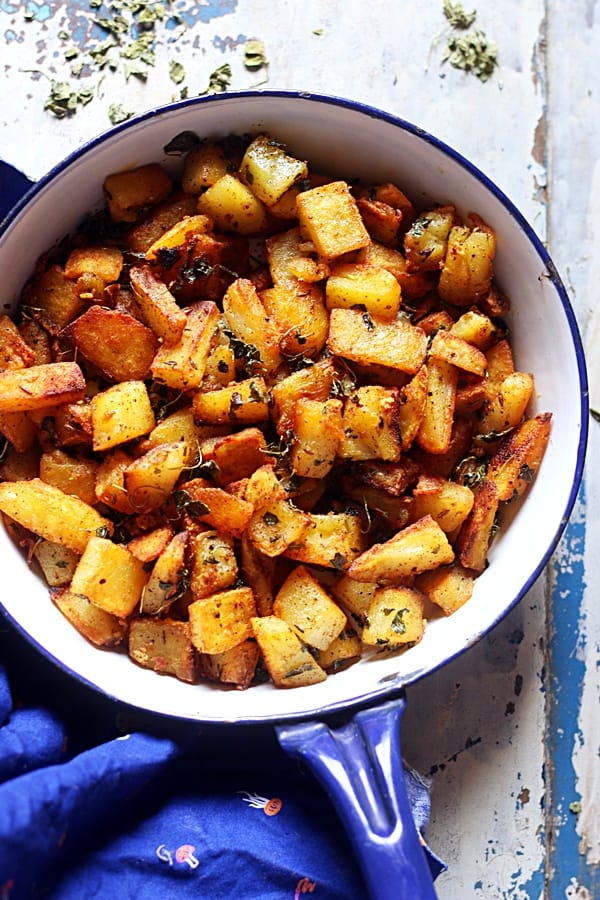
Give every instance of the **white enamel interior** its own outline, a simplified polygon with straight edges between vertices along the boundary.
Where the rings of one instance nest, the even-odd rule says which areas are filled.
[[[203,721],[229,722],[309,716],[325,709],[381,697],[392,687],[407,684],[461,652],[492,627],[525,592],[546,563],[570,511],[581,471],[585,433],[585,377],[579,340],[570,307],[556,277],[549,277],[543,250],[521,218],[483,176],[442,145],[404,123],[348,103],[301,95],[248,94],[184,103],[125,124],[77,153],[43,180],[38,190],[8,223],[0,237],[3,305],[14,304],[38,256],[100,203],[102,180],[107,173],[157,160],[177,167],[178,159],[163,156],[163,147],[180,131],[191,130],[204,137],[265,130],[288,145],[290,152],[308,158],[313,168],[347,177],[396,181],[418,205],[427,198],[440,202],[454,202],[462,212],[476,211],[495,229],[498,241],[496,279],[512,300],[511,335],[518,367],[535,374],[537,392],[532,412],[553,411],[552,438],[537,480],[508,529],[493,543],[488,570],[478,579],[473,598],[452,617],[429,622],[423,642],[404,654],[368,659],[318,685],[286,691],[264,685],[242,692],[202,684],[193,687],[139,668],[120,653],[97,650],[87,643],[52,605],[45,588],[0,528],[0,548],[3,574],[1,602],[8,615],[30,639],[68,671],[112,697],[152,712]]]

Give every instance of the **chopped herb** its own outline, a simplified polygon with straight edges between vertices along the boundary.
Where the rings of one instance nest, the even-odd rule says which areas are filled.
[[[313,662],[308,662],[294,669],[289,670],[283,677],[286,679],[294,677],[300,675],[313,669]]]
[[[523,464],[519,470],[519,478],[528,483],[533,482],[535,475],[535,470],[527,464]]]
[[[273,513],[268,511],[262,516],[263,520],[267,526],[272,527],[279,523],[279,518]]]
[[[404,619],[405,614],[409,612],[408,608],[403,608],[397,611],[392,621],[390,626],[391,630],[398,634],[404,634],[406,631],[406,625]]]
[[[449,23],[453,28],[462,29],[467,29],[472,25],[476,18],[477,12],[474,10],[469,13],[466,12],[460,3],[453,3],[448,0],[444,0],[443,8],[444,14]]]
[[[186,74],[184,66],[178,61],[172,60],[169,64],[169,76],[175,84],[181,84],[185,79]]]
[[[480,483],[485,477],[487,466],[485,462],[474,456],[468,456],[458,463],[454,471],[454,480],[461,485],[469,487],[473,487]]]
[[[100,538],[108,539],[110,535],[109,530],[107,526],[101,526],[96,529],[96,536]]]
[[[201,142],[199,136],[192,131],[187,130],[179,133],[163,148],[166,155],[181,155],[186,153],[198,146]]]
[[[330,564],[339,571],[343,570],[348,561],[346,557],[342,553],[336,552],[333,558],[329,560]]]
[[[447,62],[454,68],[476,75],[483,83],[489,79],[498,65],[497,47],[480,29],[473,29],[463,36],[450,35],[442,59],[442,63]]]
[[[184,511],[188,513],[193,517],[200,517],[208,514],[210,510],[208,506],[200,501],[193,500],[189,492],[182,490],[178,490],[172,493],[172,498],[177,512],[180,513]]]
[[[216,93],[221,93],[225,92],[231,83],[232,73],[230,65],[226,63],[213,71],[209,77],[209,83],[207,89],[200,94],[202,95]]]
[[[244,64],[247,69],[252,70],[256,70],[268,64],[266,56],[263,42],[259,40],[254,39],[246,41],[244,53]]]
[[[119,103],[111,103],[108,110],[109,119],[112,125],[116,125],[129,119],[133,114],[132,112],[128,111]]]
[[[69,82],[63,81],[62,82],[52,81],[51,86],[50,93],[43,107],[57,118],[61,119],[73,115],[76,111],[79,105],[87,105],[93,98],[93,92],[89,89],[73,89]]]

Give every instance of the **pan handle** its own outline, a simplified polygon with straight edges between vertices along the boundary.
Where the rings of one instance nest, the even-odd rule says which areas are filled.
[[[276,730],[280,744],[288,754],[306,765],[328,793],[343,822],[358,859],[370,896],[375,900],[406,898],[413,900],[435,900],[436,896],[430,871],[411,812],[406,791],[399,737],[400,724],[406,701],[402,696],[378,706],[359,711],[341,725],[334,727],[318,721],[278,726]]]

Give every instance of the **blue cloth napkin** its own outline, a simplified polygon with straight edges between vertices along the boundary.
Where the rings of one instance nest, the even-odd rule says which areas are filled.
[[[254,726],[204,726],[167,720],[121,705],[75,681],[32,647],[11,623],[0,615],[0,896],[3,900],[107,898],[239,898],[267,900],[312,894],[322,900],[361,900],[367,896],[353,853],[337,815],[318,783],[284,755],[271,728]],[[0,161],[0,221],[31,184],[23,175]],[[405,773],[414,818],[421,831],[426,827],[430,806],[428,787],[413,771]],[[434,878],[445,866],[427,849],[427,858]]]

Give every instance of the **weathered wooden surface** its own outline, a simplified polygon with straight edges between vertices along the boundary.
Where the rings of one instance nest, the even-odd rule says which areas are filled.
[[[42,109],[52,80],[67,80],[72,64],[63,54],[74,45],[80,53],[106,35],[91,23],[86,4],[66,0],[21,4],[0,0],[0,59],[1,63],[0,156],[37,178],[71,150],[109,126],[108,107],[117,99],[127,110],[140,111],[176,98],[184,85],[191,96],[206,90],[212,71],[225,64],[231,65],[230,88],[294,89],[334,94],[375,105],[424,127],[469,157],[508,194],[548,245],[568,289],[589,348],[590,372],[595,375],[600,325],[595,318],[600,271],[595,252],[600,230],[600,102],[598,98],[600,9],[593,0],[529,0],[481,0],[475,24],[497,45],[500,66],[486,83],[441,61],[449,32],[442,1],[403,3],[315,0],[275,4],[261,0],[210,0],[165,4],[188,24],[185,30],[161,28],[155,65],[144,83],[122,71],[82,74],[79,85],[93,88],[95,99],[61,122]],[[408,761],[432,779],[433,814],[428,839],[450,867],[437,884],[441,900],[465,898],[592,898],[600,895],[597,864],[600,859],[598,665],[600,627],[598,602],[600,478],[592,463],[598,456],[600,423],[592,422],[586,479],[577,509],[550,567],[522,603],[486,639],[410,690],[404,739]],[[268,64],[251,72],[244,64],[244,51],[251,38],[263,40]],[[177,86],[169,77],[169,63],[175,59],[185,67],[185,80]]]

